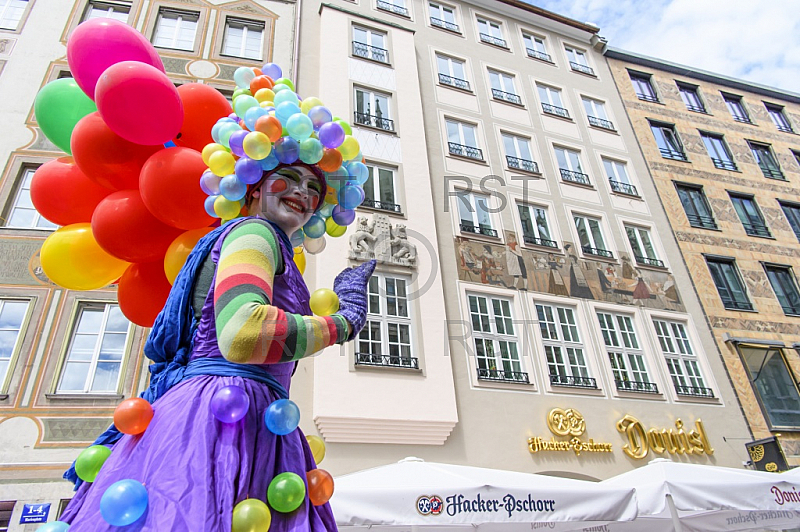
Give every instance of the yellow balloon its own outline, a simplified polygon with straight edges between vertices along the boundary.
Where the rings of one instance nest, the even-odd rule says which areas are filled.
[[[323,104],[318,98],[314,97],[310,97],[303,99],[300,106],[301,110],[304,114],[308,114],[311,109],[317,106],[322,106]]]
[[[338,192],[333,186],[328,186],[326,192],[324,201],[329,204],[336,205],[338,204]]]
[[[320,437],[313,435],[307,435],[306,438],[314,458],[316,464],[319,465],[325,457],[326,451],[326,447],[324,441]]]
[[[293,260],[302,276],[303,275],[306,267],[306,258],[302,247],[294,247],[294,253]]]
[[[235,165],[235,159],[233,155],[224,150],[222,151],[216,151],[210,154],[208,164],[210,170],[217,176],[222,177],[234,173]]]
[[[329,236],[334,237],[339,237],[345,234],[347,227],[338,225],[331,217],[326,220],[326,232]]]
[[[268,506],[262,500],[249,498],[240,502],[234,507],[232,523],[232,532],[268,532],[271,524],[271,513]]]
[[[202,158],[205,164],[208,166],[210,165],[210,158],[213,153],[220,151],[228,151],[223,145],[216,143],[209,143],[203,148],[202,153]]]
[[[355,138],[350,135],[346,135],[341,145],[337,148],[342,155],[343,160],[347,161],[357,156],[360,150],[360,146],[358,142]]]
[[[47,277],[60,286],[73,290],[91,290],[104,287],[119,279],[130,264],[111,255],[99,246],[93,236],[90,223],[78,223],[62,227],[48,237],[42,246],[40,253],[42,267]]]
[[[311,295],[309,303],[311,309],[314,314],[318,316],[330,316],[339,310],[339,299],[337,295],[332,289],[322,288],[317,290]]]
[[[241,204],[237,201],[230,201],[220,194],[214,202],[214,211],[222,220],[229,220],[237,217],[241,209]]]
[[[268,102],[273,102],[275,94],[271,89],[266,88],[262,88],[257,91],[254,96],[259,103]]]
[[[186,231],[178,236],[170,245],[165,255],[164,262],[164,270],[168,281],[172,284],[183,266],[189,254],[201,238],[214,229],[210,227]]]
[[[267,157],[271,151],[272,145],[268,136],[259,131],[255,131],[247,134],[244,139],[242,147],[246,155],[252,159],[257,160],[261,160]]]
[[[270,100],[271,101],[268,101],[260,102],[260,107],[265,108],[270,108],[270,107],[274,109],[274,102]],[[271,113],[270,116],[274,116],[274,113]]]

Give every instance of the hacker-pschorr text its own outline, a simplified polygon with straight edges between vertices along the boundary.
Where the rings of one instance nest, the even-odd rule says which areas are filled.
[[[511,494],[507,494],[501,499],[486,499],[477,494],[474,499],[470,499],[461,494],[446,496],[446,512],[450,517],[463,513],[483,513],[506,512],[509,518],[516,513],[549,512],[553,512],[557,501],[546,499],[535,499],[529,494],[524,498],[518,498]]]

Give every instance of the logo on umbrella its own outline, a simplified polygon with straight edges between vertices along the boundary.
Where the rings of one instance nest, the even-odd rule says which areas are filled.
[[[418,513],[422,515],[438,515],[442,513],[443,507],[443,502],[440,496],[434,495],[429,496],[423,495],[418,498],[416,504]]]

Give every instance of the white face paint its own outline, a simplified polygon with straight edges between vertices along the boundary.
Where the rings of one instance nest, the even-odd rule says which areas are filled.
[[[322,199],[321,195],[322,187],[317,176],[310,169],[300,166],[289,166],[278,170],[267,178],[260,188],[259,212],[254,214],[260,214],[277,225],[289,236],[302,227],[308,221]]]

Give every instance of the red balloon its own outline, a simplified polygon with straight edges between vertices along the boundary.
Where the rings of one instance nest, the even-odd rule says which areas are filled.
[[[154,411],[150,403],[144,399],[140,398],[131,398],[121,402],[115,410],[113,418],[114,424],[121,433],[134,435],[140,434],[146,430],[154,415]]]
[[[162,261],[167,249],[171,243],[182,231],[164,224],[152,215],[143,202],[138,190],[123,190],[111,194],[99,203],[94,212],[91,224],[93,234],[98,244],[108,253],[128,262],[145,262]]]
[[[62,157],[44,164],[36,170],[33,176],[30,189],[31,199],[37,211],[48,220],[56,224],[64,226],[84,222],[90,222],[94,209],[101,200],[114,191],[100,186],[85,176],[75,164],[72,157]]]
[[[152,327],[155,319],[167,300],[171,287],[165,275],[163,261],[146,263],[132,264],[125,272],[119,281],[117,294],[120,310],[131,322],[143,327]]]
[[[115,190],[136,189],[139,185],[139,176],[142,166],[149,157],[164,147],[162,146],[144,146],[132,143],[116,135],[103,121],[99,113],[94,112],[81,119],[74,128],[71,140],[71,148],[75,163],[85,175],[99,185]]]
[[[203,204],[207,196],[200,187],[199,182],[200,177],[207,168],[200,152],[184,147],[175,147],[158,152],[149,158],[143,167],[140,176],[140,191],[142,199],[151,213],[164,223],[185,230],[198,229],[209,225],[215,220],[207,214]]]
[[[180,86],[177,90],[183,104],[184,113],[183,124],[180,131],[172,141],[177,145],[191,148],[198,151],[202,151],[203,147],[208,144],[214,142],[211,136],[211,130],[218,120],[231,114],[232,110],[231,105],[219,91],[206,84],[194,83],[189,83]]]

